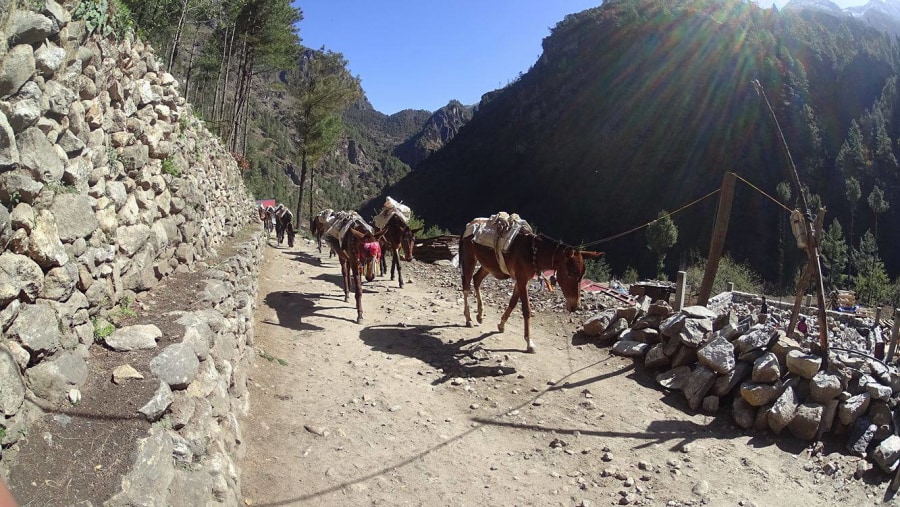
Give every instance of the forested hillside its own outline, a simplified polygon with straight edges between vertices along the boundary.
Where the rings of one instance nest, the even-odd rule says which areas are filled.
[[[359,87],[359,79],[350,75],[343,55],[323,48],[305,48],[302,43],[302,4],[293,4],[288,0],[163,0],[151,3],[140,0],[115,0],[108,3],[108,14],[124,32],[131,29],[154,45],[168,70],[179,79],[185,97],[210,129],[218,134],[242,165],[247,186],[257,198],[272,198],[294,209],[301,185],[304,189],[303,216],[322,208],[353,209],[408,173],[411,165],[447,142],[471,115],[470,109],[452,101],[437,112],[406,110],[389,116],[374,110]],[[451,127],[435,132],[432,126],[437,123]],[[340,99],[323,107],[323,97]],[[413,148],[395,153],[405,143]]]
[[[612,236],[655,219],[661,210],[671,212],[720,187],[724,173],[733,171],[759,188],[739,183],[725,251],[737,260],[747,262],[772,284],[790,287],[802,258],[790,237],[786,211],[761,193],[766,193],[793,208],[798,203],[788,184],[790,167],[772,118],[753,83],[756,79],[771,103],[812,206],[825,205],[828,256],[825,260],[828,286],[846,286],[877,279],[880,289],[876,299],[889,297],[884,267],[894,277],[900,272],[900,230],[895,226],[900,196],[896,151],[900,128],[898,104],[898,47],[895,39],[849,18],[808,11],[779,11],[736,0],[608,0],[599,7],[566,17],[544,41],[541,59],[516,82],[482,102],[474,117],[449,144],[387,192],[402,199],[426,220],[460,233],[467,220],[502,210],[519,213],[544,232],[578,245]],[[712,197],[673,216],[680,233],[665,269],[670,274],[707,251],[716,205]],[[645,230],[599,244],[617,274],[636,266],[643,276],[655,276],[656,255],[648,250]]]

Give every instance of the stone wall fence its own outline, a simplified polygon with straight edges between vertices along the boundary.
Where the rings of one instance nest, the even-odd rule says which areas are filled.
[[[94,323],[175,272],[194,270],[201,260],[214,257],[223,242],[255,220],[254,202],[247,192],[233,157],[193,114],[178,91],[178,82],[160,66],[151,48],[131,35],[115,40],[87,34],[84,22],[72,20],[70,13],[55,1],[49,0],[38,11],[14,9],[12,0],[0,0],[0,277],[0,443],[5,448],[15,444],[35,410],[28,396],[57,404],[85,381],[94,340]],[[226,355],[214,360],[226,378],[213,381],[215,392],[240,402],[246,378],[241,366],[245,363],[252,331],[248,329],[253,295],[244,288],[211,303],[211,309],[226,308],[215,335],[228,342]],[[210,286],[233,289],[237,277],[255,291],[254,279],[262,249],[258,237],[244,247],[246,259],[230,259],[225,267],[210,272]],[[230,452],[234,437],[222,438],[220,448]],[[218,464],[228,470],[231,457]],[[230,433],[239,433],[234,421]]]

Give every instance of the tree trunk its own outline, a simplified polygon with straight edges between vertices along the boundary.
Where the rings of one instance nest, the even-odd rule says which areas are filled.
[[[315,173],[314,168],[310,168],[309,175],[310,180],[309,185],[309,215],[311,220],[314,215],[314,202],[313,195],[314,189],[313,191],[314,185],[314,175]]]
[[[305,147],[301,149],[301,171],[297,205],[296,208],[296,218],[295,218],[298,228],[301,221],[301,216],[302,202],[303,190],[307,173],[307,155]]]
[[[181,0],[182,6],[181,14],[173,38],[171,50],[169,56],[169,61],[167,67],[167,72],[171,73],[175,58],[176,58],[183,28],[185,22],[189,0]]]

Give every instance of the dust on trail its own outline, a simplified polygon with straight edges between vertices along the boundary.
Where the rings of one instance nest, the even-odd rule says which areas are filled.
[[[538,353],[525,354],[520,310],[516,309],[503,334],[496,333],[496,324],[507,297],[504,282],[494,284],[503,290],[486,306],[485,323],[473,328],[465,328],[456,268],[404,262],[405,288],[383,277],[364,285],[364,323],[357,326],[353,295],[344,303],[338,262],[302,239],[294,249],[268,247],[261,273],[255,327],[258,356],[249,379],[251,411],[242,424],[247,453],[241,464],[244,502],[248,505],[667,505],[875,505],[884,499],[884,486],[851,479],[855,463],[839,453],[811,456],[803,442],[765,432],[749,435],[734,427],[726,410],[717,417],[687,413],[681,394],[668,395],[656,387],[652,373],[595,345],[572,343],[578,323],[586,316],[538,312],[532,322]],[[819,470],[826,460],[836,460],[844,477],[824,476]]]

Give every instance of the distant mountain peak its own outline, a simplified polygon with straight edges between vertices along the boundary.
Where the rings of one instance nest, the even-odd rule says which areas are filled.
[[[900,35],[900,0],[871,0],[863,5],[850,7],[843,9],[830,0],[791,0],[785,5],[783,10],[793,10],[797,11],[810,10],[829,13],[835,16],[850,16],[861,20],[876,29],[895,35]]]

